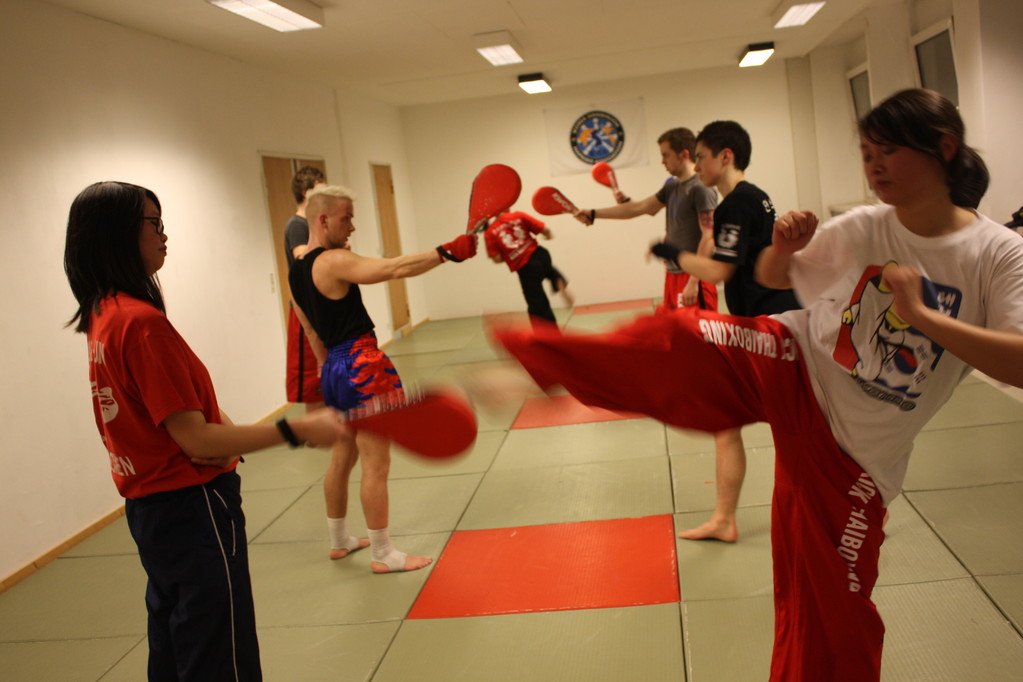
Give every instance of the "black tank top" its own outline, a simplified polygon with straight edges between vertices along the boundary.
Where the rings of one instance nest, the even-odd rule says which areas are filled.
[[[296,259],[289,272],[289,282],[293,297],[324,344],[331,348],[347,340],[359,337],[373,330],[374,325],[363,304],[358,284],[351,283],[347,294],[343,299],[334,300],[323,296],[315,286],[312,276],[312,269],[315,259],[325,251],[321,246],[309,251],[301,258]]]

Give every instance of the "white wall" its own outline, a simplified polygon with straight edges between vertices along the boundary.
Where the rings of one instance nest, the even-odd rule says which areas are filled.
[[[365,256],[382,257],[383,249],[371,169],[371,165],[386,165],[391,167],[402,252],[411,253],[432,248],[437,245],[428,241],[421,243],[412,197],[412,186],[406,153],[400,112],[396,107],[339,91],[336,97],[346,168],[341,181],[356,193],[354,225],[356,230],[352,238],[353,251]],[[386,286],[366,286],[361,288],[364,303],[376,325],[377,340],[382,344],[392,339],[394,330]],[[441,268],[418,278],[406,280],[412,323],[417,324],[427,318],[423,281],[445,268]]]
[[[786,60],[790,109],[792,118],[793,150],[795,157],[798,208],[802,210],[810,210],[819,215],[825,215],[822,201],[820,175],[820,161],[818,153],[815,106],[813,91],[812,72],[809,58]]]
[[[1011,214],[1023,205],[1023,165],[1020,161],[1020,118],[1023,111],[1023,92],[1018,85],[1023,64],[1023,44],[1019,41],[1023,32],[1023,14],[1018,0],[955,0],[955,54],[960,91],[960,109],[967,127],[967,142],[978,148],[988,165],[992,178],[989,190],[980,207],[983,212],[999,222],[1007,222]]]
[[[866,190],[860,162],[859,141],[850,89],[845,73],[857,64],[851,62],[848,46],[828,46],[811,51],[810,56],[821,200],[826,216],[831,207],[865,200]]]
[[[959,88],[960,112],[967,127],[967,143],[979,150],[991,170],[992,182],[979,210],[999,222],[1006,222],[1023,203],[1023,165],[1019,161],[1019,112],[1023,110],[1023,90],[1016,86],[1023,63],[1023,48],[1018,37],[1023,34],[1023,14],[1018,0],[917,0],[913,2],[879,3],[854,22],[862,24],[862,37],[849,44],[821,47],[811,52],[810,57],[822,202],[825,207],[865,199],[868,195],[859,166],[858,140],[845,72],[867,57],[874,105],[900,88],[917,86],[913,51],[892,38],[893,33],[904,37],[952,17],[954,25],[954,51]]]
[[[0,24],[0,78],[6,94],[0,132],[2,142],[0,222],[5,247],[0,254],[0,285],[5,293],[0,325],[4,390],[0,400],[0,501],[0,578],[20,568],[120,505],[92,416],[84,337],[62,327],[76,309],[61,266],[67,215],[73,196],[95,180],[119,179],[152,187],[162,201],[169,239],[167,264],[161,272],[169,316],[210,370],[224,410],[238,421],[253,421],[284,403],[284,336],[273,276],[275,270],[258,150],[325,156],[331,171],[344,170],[332,91],[289,81],[201,51],[39,3],[15,0],[5,3],[5,19]]]
[[[533,212],[529,200],[536,187],[554,184],[580,207],[613,205],[612,194],[585,174],[551,178],[543,110],[595,105],[643,97],[651,165],[616,170],[620,186],[631,196],[641,198],[657,192],[667,176],[659,161],[656,136],[671,127],[686,126],[696,131],[715,119],[737,119],[750,133],[754,149],[747,179],[765,189],[781,211],[797,207],[794,154],[785,63],[780,61],[758,69],[729,68],[677,73],[570,88],[557,88],[550,94],[529,96],[522,93],[499,97],[412,107],[402,111],[421,242],[427,245],[445,241],[464,229],[470,184],[477,170],[492,162],[513,166],[523,179],[523,194],[514,208]],[[556,266],[569,278],[579,304],[658,296],[663,285],[663,269],[643,257],[650,242],[664,233],[664,214],[627,221],[602,220],[587,229],[565,214],[544,219],[556,236],[549,244]],[[446,266],[424,279],[428,316],[434,319],[480,314],[481,310],[525,310],[517,278],[504,267],[483,257],[458,266]]]
[[[870,68],[870,90],[872,103],[877,104],[896,92],[919,85],[911,37],[909,4],[905,2],[891,2],[871,7],[867,12],[866,46]]]

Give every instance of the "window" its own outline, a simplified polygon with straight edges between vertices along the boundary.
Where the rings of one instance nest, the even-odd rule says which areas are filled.
[[[952,45],[952,32],[951,21],[945,21],[913,36],[913,41],[921,86],[939,92],[958,107],[958,87]]]
[[[856,119],[858,120],[865,116],[869,112],[871,108],[869,73],[865,64],[850,71],[847,75],[851,90],[852,98]]]

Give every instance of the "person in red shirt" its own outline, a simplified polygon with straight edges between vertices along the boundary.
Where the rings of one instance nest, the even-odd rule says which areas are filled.
[[[543,280],[549,280],[553,292],[561,294],[570,307],[575,302],[567,288],[567,280],[553,265],[549,251],[538,243],[534,235],[539,234],[546,239],[551,239],[551,233],[544,223],[523,212],[507,212],[497,217],[486,230],[484,235],[488,256],[496,263],[505,262],[510,270],[518,275],[529,314],[533,320],[542,320],[556,325],[557,322],[546,293],[543,288]]]
[[[157,274],[168,253],[159,199],[151,190],[124,182],[99,182],[89,186],[74,199],[69,215],[63,265],[79,308],[68,324],[86,335],[94,414],[118,491],[125,499],[126,518],[147,576],[149,680],[261,680],[261,674],[237,467],[240,455],[282,443],[328,446],[347,432],[341,414],[327,407],[296,419],[269,424],[234,425],[219,406],[208,371],[168,320]]]

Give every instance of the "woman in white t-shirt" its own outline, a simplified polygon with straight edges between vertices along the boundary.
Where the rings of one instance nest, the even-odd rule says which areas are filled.
[[[864,170],[882,205],[860,208],[818,226],[811,212],[789,212],[775,223],[773,244],[761,254],[756,276],[763,286],[794,289],[804,308],[769,317],[739,318],[703,311],[683,311],[671,316],[643,317],[604,335],[558,335],[547,330],[495,329],[494,334],[544,388],[560,384],[585,403],[609,409],[640,412],[679,427],[713,432],[763,420],[771,423],[777,455],[771,532],[775,580],[775,637],[771,681],[878,681],[884,628],[870,597],[877,575],[884,509],[900,491],[914,437],[973,367],[1010,384],[1023,386],[1023,238],[974,211],[988,185],[988,171],[979,156],[964,143],[964,126],[954,106],[935,91],[906,90],[884,101],[860,122]]]

